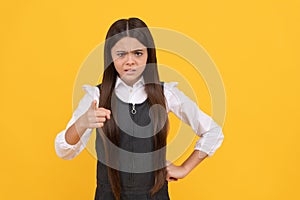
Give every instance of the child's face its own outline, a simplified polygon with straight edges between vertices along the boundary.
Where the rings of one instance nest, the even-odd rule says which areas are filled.
[[[145,68],[147,60],[148,55],[147,52],[147,48],[135,38],[127,37],[125,37],[120,40],[112,47],[111,52],[111,53],[115,68],[119,75],[122,80],[126,83],[131,86],[139,79]]]

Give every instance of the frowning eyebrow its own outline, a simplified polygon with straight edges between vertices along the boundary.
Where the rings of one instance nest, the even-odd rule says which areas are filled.
[[[139,49],[135,49],[131,51],[130,52],[144,51],[143,50],[142,48],[141,48],[137,48]],[[128,51],[122,50],[116,50],[117,53],[123,53]],[[144,49],[145,49],[145,48],[144,47]]]

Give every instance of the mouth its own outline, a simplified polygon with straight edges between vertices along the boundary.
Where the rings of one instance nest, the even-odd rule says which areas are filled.
[[[125,69],[125,72],[137,71],[135,69]]]
[[[124,70],[126,74],[133,74],[137,71],[134,69],[126,69]]]

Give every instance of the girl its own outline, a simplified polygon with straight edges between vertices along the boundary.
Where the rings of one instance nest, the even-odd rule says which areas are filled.
[[[183,178],[207,156],[212,156],[222,143],[224,136],[220,127],[215,123],[213,119],[200,110],[197,105],[186,96],[176,87],[177,83],[166,83],[160,82],[157,66],[156,51],[151,33],[145,23],[138,18],[120,19],[112,24],[107,34],[104,49],[104,64],[105,68],[103,76],[102,83],[95,86],[87,85],[82,86],[86,93],[81,100],[66,128],[57,135],[55,141],[56,154],[63,159],[72,159],[84,149],[93,129],[96,128],[97,176],[97,188],[95,194],[95,200],[124,200],[169,199],[168,182]],[[200,138],[195,145],[195,150],[182,165],[176,166],[171,163],[166,163],[166,141],[168,130],[168,112],[172,112],[191,127]]]

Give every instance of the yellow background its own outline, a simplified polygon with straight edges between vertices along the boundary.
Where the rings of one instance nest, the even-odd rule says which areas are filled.
[[[170,184],[170,195],[172,199],[233,200],[274,199],[300,199],[298,188],[300,177],[299,146],[300,134],[299,121],[299,69],[300,1],[267,0],[263,1],[184,1],[180,3],[173,1],[106,1],[37,1],[7,1],[0,4],[0,44],[1,130],[0,199],[79,199],[93,199],[96,184],[96,161],[86,149],[78,157],[68,162],[57,157],[54,150],[54,139],[57,133],[65,128],[73,110],[73,86],[81,64],[94,47],[103,41],[107,30],[111,23],[120,18],[135,16],[142,18],[149,26],[167,28],[179,31],[191,37],[204,47],[218,66],[226,90],[227,110],[225,123],[223,129],[225,137],[224,143],[214,156],[205,160],[184,179]],[[204,111],[210,113],[209,96],[205,87],[196,93]],[[162,53],[161,60],[169,58]],[[182,162],[184,157],[176,162]],[[171,116],[174,124],[175,118]]]

